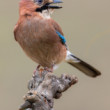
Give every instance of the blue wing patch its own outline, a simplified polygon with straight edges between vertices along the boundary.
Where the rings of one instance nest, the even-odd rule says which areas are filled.
[[[61,32],[56,31],[57,34],[60,38],[63,44],[67,43],[66,42],[66,41],[65,37],[61,34],[59,33]]]

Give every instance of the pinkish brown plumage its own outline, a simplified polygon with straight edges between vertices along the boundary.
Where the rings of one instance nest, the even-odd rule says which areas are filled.
[[[24,51],[31,59],[44,67],[51,68],[53,68],[53,65],[57,64],[64,60],[68,63],[75,67],[87,75],[93,77],[95,77],[101,74],[98,70],[93,67],[75,56],[68,50],[65,43],[66,41],[63,35],[63,33],[60,27],[55,21],[51,19],[50,14],[51,12],[52,14],[53,9],[58,9],[62,7],[58,6],[54,6],[50,4],[55,3],[61,3],[61,1],[59,0],[21,0],[20,3],[19,8],[20,6],[19,13],[19,19],[15,27],[14,32],[15,39],[20,45]]]

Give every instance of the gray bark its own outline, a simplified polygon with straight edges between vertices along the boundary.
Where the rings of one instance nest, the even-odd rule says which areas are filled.
[[[77,78],[74,76],[67,75],[65,74],[61,75],[61,77],[58,77],[53,74],[54,73],[49,72],[46,70],[41,69],[37,69],[33,76],[31,80],[29,81],[28,86],[29,91],[28,92],[24,97],[25,102],[24,103],[19,109],[20,110],[53,110],[54,101],[54,97],[55,99],[59,99],[62,95],[62,92],[66,91],[69,87],[77,82]]]

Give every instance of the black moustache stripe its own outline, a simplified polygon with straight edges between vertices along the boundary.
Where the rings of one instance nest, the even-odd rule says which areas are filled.
[[[42,8],[37,8],[36,11],[38,12],[42,12],[43,10],[50,9],[59,9],[63,7],[59,6],[54,6],[47,4],[41,7]]]

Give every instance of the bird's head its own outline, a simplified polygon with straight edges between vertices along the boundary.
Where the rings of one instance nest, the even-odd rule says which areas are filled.
[[[39,12],[45,17],[49,17],[51,13],[52,13],[54,9],[58,9],[63,8],[57,4],[62,3],[62,1],[60,0],[21,0],[20,3],[20,15],[24,15],[29,12],[31,13],[32,12],[36,12],[34,11]]]
[[[27,9],[31,9],[32,7],[37,9],[35,10],[37,11],[41,11],[42,12],[44,10],[55,9],[59,9],[63,7],[57,5],[60,3],[62,3],[62,1],[60,0],[21,0],[20,3],[20,7],[23,7]]]

